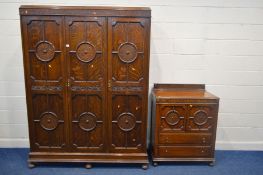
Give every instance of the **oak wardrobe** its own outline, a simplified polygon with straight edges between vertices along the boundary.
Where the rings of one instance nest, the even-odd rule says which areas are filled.
[[[30,143],[29,166],[33,167],[36,162],[85,162],[87,168],[91,168],[91,163],[97,162],[110,163],[139,163],[146,169],[148,165],[148,159],[146,145],[147,111],[148,95],[149,59],[150,37],[150,24],[151,12],[149,8],[101,7],[42,6],[20,6],[20,12],[26,91]]]

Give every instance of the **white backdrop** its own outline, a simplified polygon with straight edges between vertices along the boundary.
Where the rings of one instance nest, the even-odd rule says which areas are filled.
[[[101,5],[124,6],[149,6],[152,10],[151,55],[150,76],[150,89],[155,82],[164,83],[205,83],[208,90],[220,97],[219,123],[217,137],[217,149],[263,150],[263,33],[263,0],[257,0],[142,0],[83,0],[69,0],[65,2],[61,0],[0,0],[0,147],[28,147],[28,136],[26,106],[23,72],[22,55],[18,7],[23,4],[46,4],[69,5]]]

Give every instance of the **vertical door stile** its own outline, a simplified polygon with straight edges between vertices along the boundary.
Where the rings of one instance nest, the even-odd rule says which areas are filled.
[[[109,107],[108,100],[108,93],[109,95],[108,88],[108,75],[109,55],[108,51],[109,47],[108,40],[108,22],[109,18],[107,17],[105,17],[105,24],[103,29],[104,31],[104,39],[105,37],[104,44],[104,51],[105,49],[104,56],[104,72],[105,70],[103,85],[105,89],[105,99],[104,103],[105,107],[104,113],[105,111],[105,125],[104,129],[105,143],[106,147],[105,148],[105,152],[108,153],[109,151],[109,137],[108,133],[109,129],[109,118],[108,105]]]
[[[60,65],[64,67],[64,73],[65,77],[64,79],[63,86],[65,89],[65,104],[64,106],[66,115],[67,125],[67,133],[68,151],[71,151],[70,140],[71,136],[70,127],[70,120],[69,116],[70,116],[69,104],[70,102],[69,97],[70,93],[68,83],[68,79],[69,75],[68,70],[69,70],[68,65],[69,67],[68,60],[67,49],[66,44],[68,41],[67,35],[68,36],[66,28],[67,23],[66,18],[67,17],[63,16],[63,43],[62,41],[63,46],[63,50],[64,64]]]
[[[111,32],[112,34],[111,27],[112,19],[111,17],[107,17],[107,77],[106,81],[107,101],[107,130],[108,150],[111,146],[112,142],[112,125],[111,127],[112,110],[110,106],[112,105],[111,102],[111,98],[112,94],[111,87],[108,86],[111,85],[111,79],[112,77],[111,72],[112,74],[111,65],[111,50],[112,48],[111,43],[112,37]],[[108,151],[110,151],[109,149]]]

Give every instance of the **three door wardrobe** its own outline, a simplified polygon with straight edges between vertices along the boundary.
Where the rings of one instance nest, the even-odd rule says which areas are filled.
[[[26,95],[29,128],[30,150],[28,162],[30,167],[34,167],[37,162],[85,162],[87,168],[91,168],[91,163],[135,163],[142,164],[142,168],[147,169],[148,165],[148,159],[146,146],[149,68],[150,36],[151,10],[145,7],[96,7],[50,6],[28,6],[20,6],[20,13]]]

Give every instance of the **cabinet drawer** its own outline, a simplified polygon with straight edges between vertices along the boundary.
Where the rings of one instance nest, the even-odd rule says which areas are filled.
[[[158,152],[159,156],[170,157],[182,157],[180,158],[187,157],[210,157],[212,151],[210,146],[159,146],[158,148]]]
[[[160,133],[159,138],[159,143],[162,144],[198,144],[207,145],[211,143],[211,141],[212,135],[209,133],[200,134],[198,133]]]

